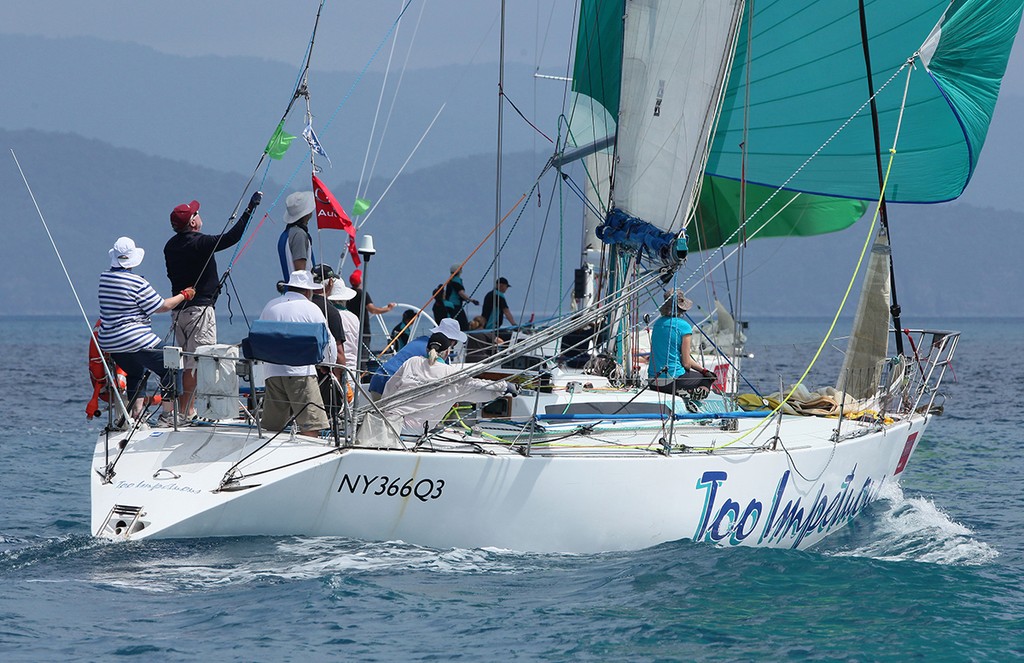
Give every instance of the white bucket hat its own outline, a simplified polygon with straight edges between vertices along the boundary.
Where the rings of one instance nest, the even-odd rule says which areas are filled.
[[[457,320],[450,318],[444,318],[434,328],[430,330],[432,334],[435,333],[441,333],[451,340],[463,343],[467,341],[467,335],[461,331]]]
[[[353,299],[357,294],[355,290],[346,286],[339,281],[335,281],[330,295],[328,295],[327,300],[334,302],[344,302]]]
[[[284,217],[284,221],[286,225],[290,225],[305,216],[315,211],[315,204],[312,190],[291,193],[285,200],[286,210]]]
[[[319,283],[315,283],[310,272],[303,270],[292,271],[286,287],[292,288],[296,288],[313,291],[323,290],[323,285]]]
[[[112,267],[128,268],[132,268],[140,264],[143,260],[145,253],[144,249],[137,247],[134,241],[128,237],[119,237],[109,252]]]

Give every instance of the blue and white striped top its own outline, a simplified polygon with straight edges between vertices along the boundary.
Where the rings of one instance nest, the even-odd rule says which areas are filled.
[[[161,340],[151,329],[150,316],[162,306],[164,300],[152,287],[145,278],[125,270],[111,270],[101,274],[99,282],[99,298],[101,323],[97,335],[98,345],[104,352],[131,352],[157,346]]]

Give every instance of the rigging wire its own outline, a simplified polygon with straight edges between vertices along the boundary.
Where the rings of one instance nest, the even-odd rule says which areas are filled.
[[[435,290],[427,301],[417,310],[416,314],[397,334],[393,335],[386,346],[379,354],[383,355],[415,322],[418,317],[432,302],[437,295],[442,292],[450,281],[473,256],[483,246],[508,218],[512,214],[537,186],[536,181],[528,193],[524,193],[509,210],[460,264],[459,269],[454,272]]]
[[[448,101],[452,98],[455,89],[457,89],[465,79],[468,74],[468,68],[467,72],[453,81],[449,89],[449,91],[445,96],[445,100],[438,111],[437,115],[439,116],[442,111],[447,105]],[[485,43],[487,42],[487,33],[485,33],[478,42],[473,54],[469,59],[470,63],[476,62],[477,58],[481,52]],[[361,228],[365,224],[369,216],[380,204],[380,198],[376,199],[373,204],[366,216],[356,227]],[[412,2],[412,0],[408,0],[406,4],[398,18],[392,26],[392,31],[396,28],[402,16],[408,9]],[[354,90],[355,85],[364,75],[370,63],[368,62],[352,87]],[[339,104],[339,108],[335,110],[335,113],[331,116],[331,120],[329,120],[328,125],[333,121],[334,117],[340,109],[341,104]],[[382,46],[384,42],[382,41],[374,55],[375,56]],[[349,93],[342,102],[342,103],[351,95],[352,89]],[[427,132],[424,132],[423,136],[421,137],[420,142],[425,138]],[[406,164],[411,159],[412,154],[406,159]],[[396,179],[398,174],[392,179],[392,185]],[[390,30],[385,39],[392,34]],[[432,121],[431,126],[434,125]],[[494,24],[492,23],[492,29]]]
[[[372,208],[368,210],[363,220],[357,227],[359,230],[366,223],[398,179],[404,172],[409,163],[435,124],[446,107],[446,103],[441,105],[437,112],[416,144],[382,193],[377,198]]]
[[[726,446],[737,443],[759,428],[763,428],[770,419],[783,408],[806,378],[817,361],[832,335],[847,302],[868,250],[873,241],[874,233],[881,213],[877,204],[874,214],[853,272],[828,329],[805,370],[777,406],[773,409],[768,417],[750,431],[730,442]],[[880,197],[884,196],[893,164],[897,153],[896,146],[898,142],[909,89],[910,79],[914,66],[909,66],[899,113],[897,120],[888,164],[880,191]],[[917,56],[916,53],[899,71],[907,68]]]
[[[391,99],[391,103],[380,138],[377,142],[377,148],[368,176],[366,172],[367,166],[386,89],[393,59],[398,40],[397,28],[391,44],[391,48],[385,69],[370,131],[367,137],[367,145],[356,189],[356,196],[360,197],[366,194],[364,186],[368,187],[377,164],[397,98],[401,87],[415,40],[426,6],[425,2],[420,5],[420,12],[406,53],[406,57],[399,75],[399,79]]]
[[[533,289],[533,284],[537,269],[543,244],[543,240],[547,229],[551,214],[551,209],[554,199],[553,195],[549,195],[548,201],[548,206],[544,216],[544,221],[541,230],[540,238],[535,243],[537,248],[536,249],[530,273],[526,286],[527,296],[523,298],[523,305],[518,318],[521,326],[523,324],[525,317],[527,302],[530,293]],[[554,182],[552,182],[552,193],[554,189]]]
[[[39,205],[15,152],[12,147],[10,151],[32,201],[41,222],[53,248],[70,287],[86,326],[89,330],[90,338],[97,348],[100,347],[91,323],[69,273]],[[115,395],[117,407],[127,423],[131,419],[126,405],[122,399],[120,390],[115,388],[117,381],[111,373],[111,369],[107,361],[102,361],[106,378],[111,392]]]
[[[870,105],[878,181],[880,192],[878,205],[881,224],[881,232],[885,234],[888,244],[889,234],[889,226],[885,193],[880,142],[880,132],[878,120],[878,112],[874,96],[870,100]],[[866,14],[864,0],[859,0],[858,5],[862,47],[866,73],[865,77],[869,93],[873,88],[873,77],[872,73]],[[890,248],[888,264],[891,290],[890,313],[895,328],[899,330],[902,326],[900,318],[901,308],[898,302],[894,262]],[[903,355],[904,349],[902,337],[898,332],[895,336],[895,341],[897,354]]]

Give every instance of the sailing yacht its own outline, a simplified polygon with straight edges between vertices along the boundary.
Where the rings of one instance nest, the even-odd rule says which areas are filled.
[[[609,176],[586,195],[600,222],[595,234],[604,242],[601,289],[570,314],[435,383],[405,390],[375,402],[359,397],[330,436],[318,440],[261,429],[258,401],[244,403],[244,416],[235,419],[238,376],[257,376],[258,360],[200,356],[200,381],[227,391],[205,391],[199,401],[227,407],[215,423],[171,430],[108,426],[99,436],[92,463],[92,527],[97,536],[119,539],[262,535],[331,535],[450,548],[492,547],[524,551],[588,552],[637,549],[682,539],[732,546],[808,548],[847,524],[903,472],[934,416],[935,400],[959,339],[956,331],[903,329],[893,302],[884,202],[940,202],[960,195],[976,164],[1021,14],[1021,0],[866,2],[857,6],[814,0],[721,3],[593,0],[581,3],[573,81],[576,102],[570,140],[552,156],[549,172],[579,160]],[[693,258],[764,236],[811,234],[844,228],[865,215],[866,200],[876,205],[864,247],[870,258],[846,364],[834,390],[812,394],[799,380],[775,396],[737,393],[734,378],[705,398],[649,390],[635,337],[666,290],[685,290],[708,272]],[[411,430],[387,413],[473,376],[497,376],[521,383],[519,396],[457,405],[436,425]],[[541,350],[591,328],[606,352],[585,368],[569,369]],[[733,350],[719,357],[726,370],[740,371]]]

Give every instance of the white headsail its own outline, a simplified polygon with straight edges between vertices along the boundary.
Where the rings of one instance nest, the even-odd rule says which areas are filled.
[[[679,231],[692,206],[696,186],[702,175],[724,79],[729,70],[743,1],[722,2],[633,0],[626,3],[622,68],[622,89],[612,197],[617,208],[669,232]]]

